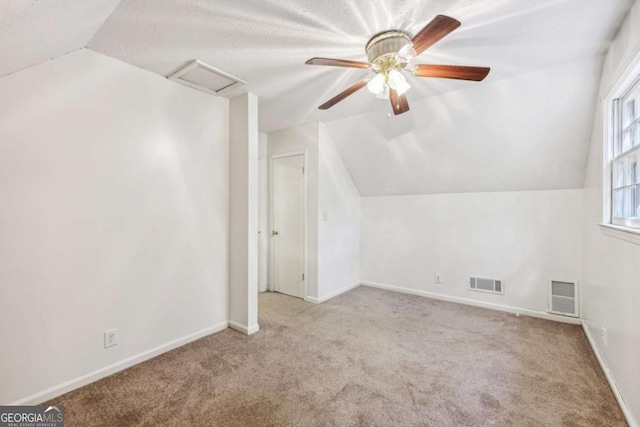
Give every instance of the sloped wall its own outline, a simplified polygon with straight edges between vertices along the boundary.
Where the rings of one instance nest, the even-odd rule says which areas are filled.
[[[360,284],[361,276],[361,265],[362,203],[360,195],[352,180],[350,175],[344,164],[324,123],[319,123],[319,215],[318,236],[319,252],[318,265],[319,300],[325,300],[349,288]]]
[[[418,100],[410,90],[407,94],[411,109],[409,113],[388,118],[385,111],[377,111],[328,122],[327,127],[362,197],[372,196],[450,193],[545,190],[582,188],[593,116],[597,100],[597,87],[604,56],[598,55],[512,76],[499,80],[476,83],[461,89]],[[421,79],[417,84],[429,86],[433,79]]]

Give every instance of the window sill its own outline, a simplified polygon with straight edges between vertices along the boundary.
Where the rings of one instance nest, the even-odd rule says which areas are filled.
[[[621,239],[635,244],[640,245],[640,229],[633,229],[621,226],[614,225],[602,223],[597,225],[599,225],[603,233],[609,236]]]

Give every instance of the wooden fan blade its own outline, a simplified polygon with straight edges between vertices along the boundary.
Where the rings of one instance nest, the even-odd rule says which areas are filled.
[[[408,103],[405,95],[398,95],[394,89],[390,89],[390,101],[395,115],[402,114],[410,110],[409,109]]]
[[[310,65],[338,66],[342,67],[359,68],[370,68],[371,64],[357,61],[344,60],[325,58],[314,57],[306,61],[305,64]]]
[[[418,55],[456,29],[462,24],[458,21],[445,15],[438,15],[418,33],[413,37],[412,41],[417,55]]]
[[[363,80],[353,85],[336,96],[331,99],[317,108],[324,110],[328,109],[357,91],[362,88],[367,84],[367,80]]]
[[[418,65],[412,70],[412,74],[419,77],[427,77],[442,78],[466,80],[477,81],[482,81],[487,76],[491,69],[487,67],[457,66],[451,65],[424,65]]]

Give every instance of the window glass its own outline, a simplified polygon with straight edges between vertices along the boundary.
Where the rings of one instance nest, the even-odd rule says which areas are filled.
[[[638,206],[637,201],[637,186],[632,186],[626,189],[628,194],[626,198],[627,203],[625,217],[630,218],[635,218]]]
[[[634,153],[629,155],[626,162],[628,166],[627,179],[627,184],[629,185],[636,184],[640,184],[640,179],[639,181],[640,176],[638,174],[638,153]]]
[[[614,157],[618,156],[622,151],[622,140],[620,136],[620,132],[618,130],[620,117],[620,100],[614,100],[611,105],[610,127],[613,131],[610,136],[611,138],[611,148],[613,156]]]
[[[632,94],[630,99],[625,100],[624,104],[623,121],[623,128],[627,127],[635,120],[636,116],[636,101]]]
[[[611,114],[608,118],[611,130],[608,141],[609,146],[605,152],[611,155],[606,166],[606,172],[611,183],[604,200],[611,205],[605,207],[611,215],[609,221],[613,224],[621,226],[640,229],[640,168],[638,164],[640,159],[640,75],[628,87],[620,89],[621,96],[613,100],[611,104]]]
[[[619,190],[614,190],[613,195],[613,213],[612,211],[613,216],[619,218],[624,217],[625,197],[626,193],[625,189],[617,189]]]
[[[613,184],[613,188],[622,188],[625,184],[625,159],[621,159],[616,162],[614,168]]]
[[[622,152],[626,151],[632,147],[632,129],[627,129],[623,131],[622,142]]]

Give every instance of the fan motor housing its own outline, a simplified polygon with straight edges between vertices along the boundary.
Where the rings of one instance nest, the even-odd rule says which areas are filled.
[[[391,55],[395,55],[402,47],[411,42],[411,37],[405,32],[398,30],[390,30],[378,34],[372,37],[367,43],[365,49],[369,62],[376,64],[382,59]]]

